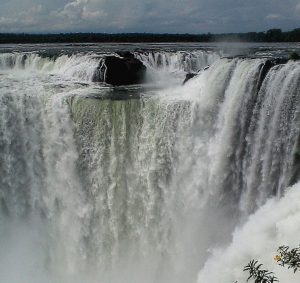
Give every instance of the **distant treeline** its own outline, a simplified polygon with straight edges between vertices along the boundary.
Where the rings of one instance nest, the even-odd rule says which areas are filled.
[[[93,43],[102,42],[204,42],[227,41],[265,42],[300,42],[300,28],[286,32],[282,32],[281,29],[271,29],[265,32],[232,33],[226,34],[213,34],[209,33],[205,34],[163,34],[141,33],[123,33],[117,34],[95,33],[71,33],[49,34],[36,34],[14,33],[0,33],[0,44],[15,43],[78,43],[89,42]]]

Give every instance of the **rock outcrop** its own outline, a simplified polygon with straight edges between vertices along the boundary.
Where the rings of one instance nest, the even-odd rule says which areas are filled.
[[[197,73],[187,73],[185,79],[182,84],[184,85],[186,82],[197,75]]]
[[[126,85],[137,84],[142,83],[145,77],[146,72],[146,68],[142,62],[134,57],[132,53],[128,52],[120,52],[119,56],[120,55],[125,57],[109,56],[104,57],[104,65],[102,61],[94,75],[93,81],[104,82],[109,84],[118,86],[119,85]]]

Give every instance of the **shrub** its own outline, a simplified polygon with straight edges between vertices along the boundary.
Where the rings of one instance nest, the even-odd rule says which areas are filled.
[[[248,281],[251,279],[253,279],[255,283],[271,283],[278,282],[278,280],[274,273],[264,269],[262,269],[262,264],[259,264],[258,261],[252,260],[244,267],[244,271],[248,271],[249,272],[249,276],[247,280]]]
[[[278,253],[280,254],[275,256],[275,260],[282,266],[288,266],[288,269],[293,269],[294,273],[300,268],[300,244],[298,248],[289,249],[291,248],[288,246],[280,246],[277,251],[280,252]]]
[[[300,268],[300,247],[290,249],[290,247],[282,245],[278,249],[278,253],[274,258],[277,263],[281,266],[287,266],[289,269],[293,269],[294,273]],[[262,264],[259,264],[258,261],[252,260],[242,269],[249,272],[249,276],[247,282],[252,279],[256,283],[270,283],[279,282],[277,278],[274,273],[264,269],[262,269]]]

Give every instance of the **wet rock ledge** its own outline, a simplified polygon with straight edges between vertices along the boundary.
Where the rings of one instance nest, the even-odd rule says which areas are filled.
[[[105,83],[117,86],[122,85],[126,85],[139,84],[144,81],[146,72],[146,68],[144,64],[139,60],[135,58],[131,52],[119,52],[118,55],[120,56],[106,56],[103,61],[101,61],[94,75],[93,80],[95,82],[105,82]]]

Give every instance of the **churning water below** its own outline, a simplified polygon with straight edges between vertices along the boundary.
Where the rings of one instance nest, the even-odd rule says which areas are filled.
[[[37,52],[31,49],[15,52],[7,49],[0,54],[0,279],[4,283],[122,283],[126,282],[153,283],[196,282],[200,283],[245,282],[247,275],[243,273],[243,267],[253,258],[260,260],[266,267],[276,272],[281,282],[299,282],[300,276],[276,266],[273,258],[279,245],[297,246],[299,242],[300,220],[299,154],[300,63],[291,61],[272,67],[267,73],[263,71],[267,59],[263,56],[236,58],[222,58],[222,52],[214,49],[158,50],[139,50],[134,53],[147,67],[147,81],[144,85],[114,88],[107,85],[92,82],[94,72],[104,56],[113,52],[108,50],[55,52],[50,47],[43,52]],[[199,71],[199,75],[182,85],[186,72]]]

